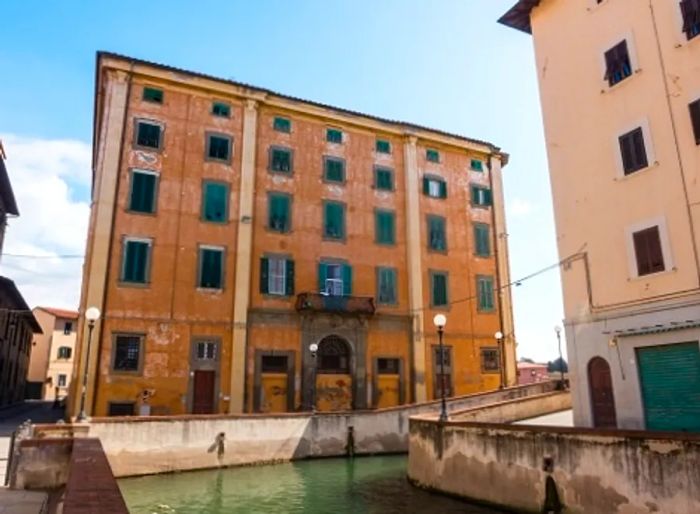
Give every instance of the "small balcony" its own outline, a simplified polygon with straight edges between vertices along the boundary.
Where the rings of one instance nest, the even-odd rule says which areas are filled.
[[[318,293],[300,293],[297,297],[295,309],[300,312],[325,312],[349,314],[358,314],[373,315],[376,309],[373,297],[368,297],[330,295]]]

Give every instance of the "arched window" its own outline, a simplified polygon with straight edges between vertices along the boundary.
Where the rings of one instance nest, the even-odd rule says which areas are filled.
[[[328,336],[320,342],[318,351],[317,372],[320,373],[346,374],[350,373],[350,348],[347,342],[338,336]]]
[[[61,359],[70,359],[72,352],[72,348],[63,346],[58,348],[58,358]]]

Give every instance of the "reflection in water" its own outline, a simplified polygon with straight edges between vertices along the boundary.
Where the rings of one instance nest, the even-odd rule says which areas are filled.
[[[235,468],[143,477],[119,480],[119,484],[131,512],[138,514],[168,514],[201,513],[213,514],[246,513],[331,513],[335,514],[356,513],[458,513],[491,514],[497,511],[473,506],[457,500],[428,493],[410,486],[405,477],[407,459],[403,456],[384,456],[350,459],[323,459],[268,466]]]

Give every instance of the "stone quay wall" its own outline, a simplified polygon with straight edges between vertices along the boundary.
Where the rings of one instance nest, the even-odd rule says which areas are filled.
[[[412,418],[410,422],[408,477],[415,485],[513,511],[600,514],[688,514],[700,511],[700,434],[695,434],[532,426],[453,421],[442,424],[433,419]]]

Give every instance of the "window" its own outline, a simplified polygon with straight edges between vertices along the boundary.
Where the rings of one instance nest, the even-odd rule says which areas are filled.
[[[109,402],[108,411],[108,416],[133,416],[135,411],[135,402]]]
[[[398,375],[400,372],[400,359],[396,358],[377,358],[377,374],[387,374]]]
[[[151,240],[139,239],[125,239],[124,243],[121,281],[128,283],[139,283],[143,284],[147,283],[148,279],[150,264]]]
[[[289,195],[281,193],[269,193],[268,198],[268,229],[281,233],[286,233],[290,231],[291,223],[290,209],[291,203],[291,198]]]
[[[343,263],[335,263],[321,262],[319,265],[319,291],[323,294],[334,296],[348,296],[352,295],[352,269],[350,265]]]
[[[439,153],[437,150],[433,149],[427,149],[426,152],[426,160],[430,162],[438,163],[440,162],[440,158]]]
[[[161,104],[163,103],[163,92],[161,89],[150,87],[144,87],[142,99],[149,102]]]
[[[327,129],[326,138],[327,142],[333,143],[342,144],[343,140],[343,135],[342,131],[338,129],[329,128]]]
[[[139,335],[116,335],[114,342],[114,348],[112,370],[119,372],[138,372],[140,368],[141,349],[143,337]]]
[[[397,304],[397,282],[396,278],[397,274],[396,269],[380,267],[377,270],[377,302],[380,304]]]
[[[493,277],[489,276],[477,276],[477,297],[478,301],[477,310],[480,312],[489,312],[494,310],[494,296]]]
[[[643,131],[641,127],[619,137],[619,142],[623,165],[624,174],[628,175],[647,167],[648,163],[644,140]]]
[[[375,188],[379,190],[393,191],[394,187],[393,174],[393,170],[389,169],[390,168],[375,167],[374,171],[375,173]]]
[[[428,196],[434,198],[441,198],[443,199],[447,197],[447,185],[445,181],[441,178],[437,177],[423,177],[423,193]]]
[[[230,105],[226,103],[222,102],[213,102],[211,111],[212,115],[222,117],[230,117]]]
[[[324,238],[336,240],[343,240],[345,237],[345,208],[344,204],[336,202],[326,201],[323,203],[324,209]]]
[[[476,159],[471,159],[470,167],[473,171],[482,172],[483,170],[483,161]]]
[[[342,159],[331,157],[324,157],[324,180],[331,182],[337,182],[341,183],[345,182],[345,161]]]
[[[444,252],[447,250],[446,232],[446,222],[445,218],[439,216],[427,215],[428,241],[428,248],[435,251]]]
[[[486,224],[476,223],[474,226],[475,254],[480,257],[489,257],[491,253],[490,246],[490,226]]]
[[[377,139],[375,145],[376,152],[379,153],[390,154],[391,152],[391,145],[389,141]]]
[[[142,120],[138,120],[136,123],[136,146],[147,148],[160,149],[161,145],[161,136],[162,126],[156,123]]]
[[[265,294],[285,296],[294,296],[294,261],[283,257],[261,257],[260,290],[261,294]]]
[[[199,341],[195,343],[196,360],[200,361],[215,360],[217,359],[217,341]]]
[[[395,214],[393,211],[375,210],[375,242],[379,244],[395,244]]]
[[[288,357],[284,355],[263,355],[261,358],[261,373],[288,373]]]
[[[275,147],[271,147],[269,154],[269,169],[272,171],[284,173],[290,173],[293,169],[292,165],[293,161],[292,156],[292,150],[285,148]]]
[[[632,68],[628,50],[627,41],[622,41],[605,53],[606,74],[604,78],[611,87],[632,75]]]
[[[223,284],[224,248],[202,246],[199,249],[199,269],[197,287],[209,289],[223,289]]]
[[[638,273],[638,277],[654,273],[665,271],[665,266],[660,237],[659,226],[653,226],[637,232],[633,232],[633,241]]]
[[[222,223],[228,221],[228,202],[229,192],[228,185],[221,183],[204,181],[203,186],[202,217],[204,221]]]
[[[58,356],[57,354],[58,359],[70,359],[72,354],[72,349],[69,347],[63,346],[58,348]]]
[[[700,146],[700,99],[689,105],[691,120],[696,144]]]
[[[58,387],[66,387],[67,380],[67,376],[64,374],[58,374],[58,378],[57,383]]]
[[[336,336],[329,336],[320,341],[317,356],[317,371],[320,375],[324,373],[331,374],[346,374],[350,372],[350,350],[348,344],[342,339]]]
[[[700,0],[682,0],[680,4],[683,18],[683,32],[685,33],[688,40],[692,39],[700,34]]]
[[[66,321],[64,325],[64,335],[70,335],[72,331],[73,327],[73,322],[71,321]]]
[[[481,348],[481,366],[482,372],[486,373],[493,372],[499,372],[501,367],[500,364],[500,354],[499,349],[495,348]]]
[[[444,272],[430,272],[431,282],[431,307],[446,307],[448,304],[448,275]]]
[[[452,368],[451,364],[452,360],[451,352],[452,348],[448,346],[443,346],[442,351],[442,359],[439,345],[433,345],[433,374],[434,378],[433,389],[434,398],[441,398],[443,389],[446,398],[453,395],[451,374]]]
[[[471,185],[471,201],[473,206],[484,206],[484,207],[492,205],[492,192],[490,189],[474,185]]]
[[[289,119],[281,117],[275,117],[273,121],[273,129],[280,132],[289,133],[291,132],[291,122]]]
[[[231,139],[229,136],[219,135],[207,134],[207,157],[208,159],[226,162],[230,162],[230,155]]]
[[[157,172],[145,170],[131,170],[131,186],[129,204],[129,210],[134,212],[147,213],[154,213],[156,205],[156,192],[158,176]]]

